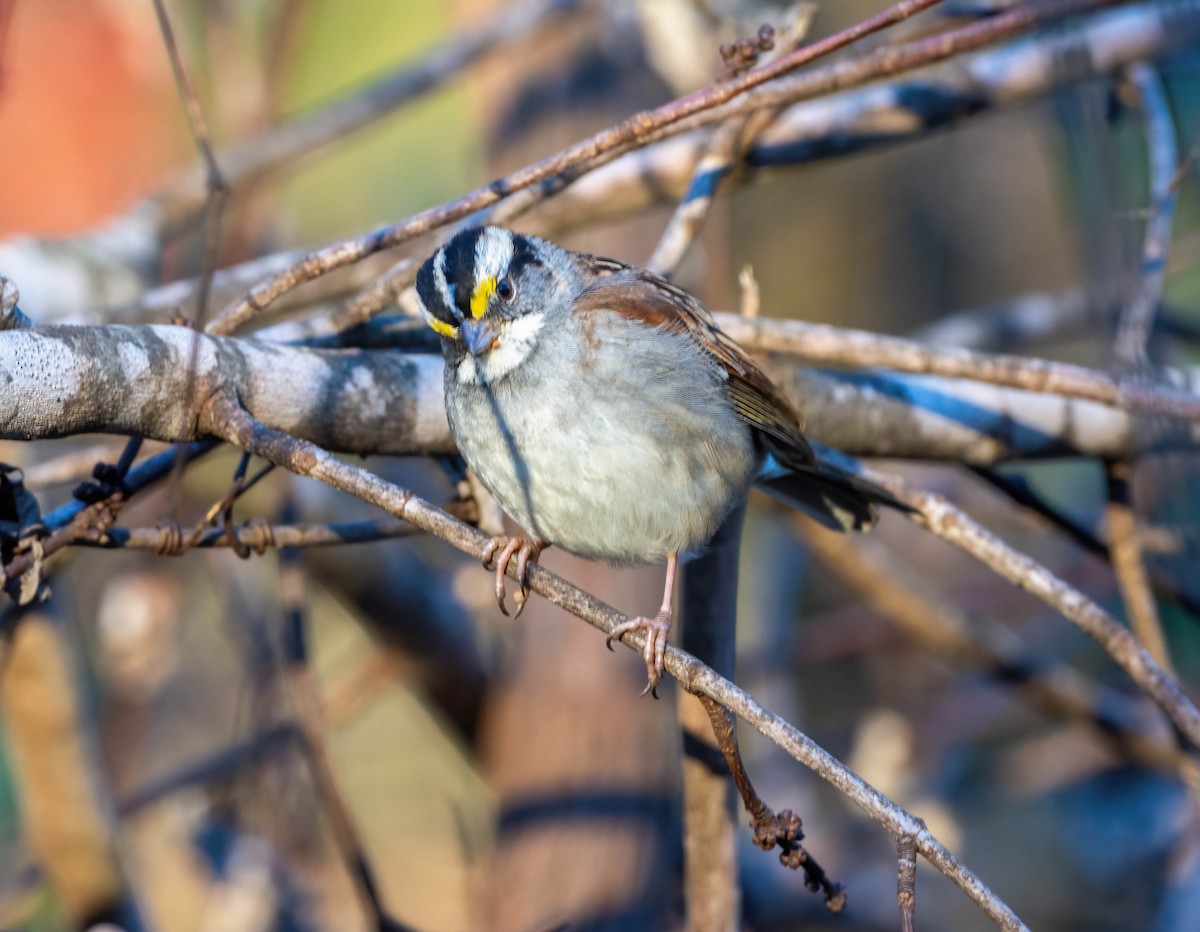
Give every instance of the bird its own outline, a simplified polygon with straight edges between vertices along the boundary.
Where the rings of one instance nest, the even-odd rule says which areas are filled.
[[[505,575],[515,555],[517,616],[528,599],[528,568],[548,546],[616,566],[666,563],[663,601],[654,617],[636,617],[611,629],[606,644],[633,630],[645,629],[646,690],[656,696],[663,672],[678,562],[700,552],[755,482],[832,530],[868,530],[878,519],[877,504],[911,511],[881,487],[821,460],[805,436],[797,412],[751,356],[717,326],[711,313],[691,294],[647,269],[568,249],[544,239],[492,225],[462,228],[422,264],[416,279],[417,301],[425,321],[441,340],[446,414],[459,451],[480,482],[527,536],[494,536],[480,554],[484,567],[494,566],[496,599],[505,615]]]

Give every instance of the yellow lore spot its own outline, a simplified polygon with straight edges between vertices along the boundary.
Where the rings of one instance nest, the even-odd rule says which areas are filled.
[[[490,298],[497,288],[497,278],[493,276],[488,276],[478,283],[470,302],[471,315],[476,320],[482,318],[486,312]]]
[[[459,339],[459,331],[458,327],[449,324],[435,317],[431,314],[425,314],[425,319],[428,324],[435,332],[444,337],[454,340]]]

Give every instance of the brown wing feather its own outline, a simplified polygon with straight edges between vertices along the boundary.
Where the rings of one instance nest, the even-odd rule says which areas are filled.
[[[778,456],[789,466],[811,466],[816,464],[815,454],[803,434],[798,417],[782,394],[749,355],[736,343],[718,328],[710,312],[693,296],[651,272],[608,259],[584,255],[588,271],[601,277],[581,295],[576,308],[578,313],[605,310],[658,327],[666,327],[688,333],[723,366],[728,375],[727,390],[737,412],[749,424],[770,437]]]

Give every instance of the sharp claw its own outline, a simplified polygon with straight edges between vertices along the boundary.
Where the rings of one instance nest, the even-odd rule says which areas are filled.
[[[612,651],[612,642],[631,630],[642,629],[646,631],[646,641],[642,650],[643,660],[647,670],[647,685],[640,695],[643,696],[649,693],[656,699],[658,698],[657,688],[661,681],[665,663],[665,655],[671,618],[670,613],[661,613],[653,619],[639,617],[615,626],[606,638],[606,646]]]
[[[528,601],[530,590],[528,583],[528,570],[530,562],[535,562],[540,553],[547,545],[543,542],[498,536],[490,540],[485,546],[481,554],[482,563],[486,567],[495,559],[495,592],[498,605],[503,615],[510,616],[506,603],[507,596],[505,578],[512,557],[516,553],[518,561],[515,575],[518,587],[513,596],[517,607],[511,617],[519,617]]]
[[[496,572],[495,585],[495,593],[498,605],[501,612],[505,617],[510,616],[506,604],[506,589],[503,569],[498,568]]]

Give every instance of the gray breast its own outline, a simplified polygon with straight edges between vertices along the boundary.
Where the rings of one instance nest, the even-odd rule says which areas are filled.
[[[703,546],[746,491],[757,464],[751,431],[732,409],[724,389],[724,371],[685,334],[655,331],[606,315],[603,332],[572,330],[573,322],[544,331],[536,349],[520,368],[494,385],[453,385],[454,373],[447,372],[447,411],[460,451],[506,512],[529,533],[579,556],[622,564],[658,561]]]

